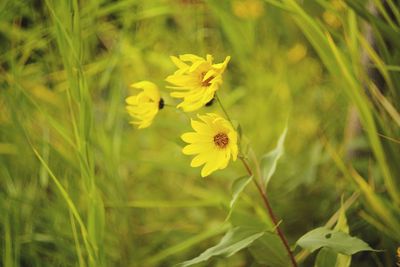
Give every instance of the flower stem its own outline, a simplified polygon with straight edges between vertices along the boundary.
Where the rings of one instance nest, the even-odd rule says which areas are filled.
[[[285,236],[279,226],[278,221],[274,213],[270,204],[265,190],[260,184],[257,179],[261,179],[260,169],[257,164],[257,174],[258,178],[254,177],[252,179],[255,184],[260,195],[266,208],[268,214],[270,218],[273,223],[277,233],[283,244],[286,250],[291,262],[293,267],[297,267],[297,264],[293,254],[289,247],[288,242]],[[249,176],[253,176],[253,172],[245,158],[243,156],[239,156],[239,157],[247,171]],[[229,116],[227,112],[219,98],[215,92],[215,97],[218,103],[226,117],[232,125],[232,121]],[[254,157],[254,161],[257,163],[255,156],[253,151],[252,156]]]
[[[285,236],[279,226],[277,218],[274,213],[271,206],[266,193],[264,189],[260,186],[259,182],[253,176],[253,182],[254,182],[266,208],[269,216],[273,223],[277,233],[283,244],[286,250],[291,262],[293,267],[297,267],[297,264],[293,254],[291,250],[290,249],[288,242]],[[240,160],[241,160],[249,175],[252,177],[253,173],[248,163],[245,158],[241,157],[240,156]]]
[[[217,94],[218,93],[215,93],[215,97],[224,114],[231,124],[232,124],[232,121],[230,117],[224,107]]]

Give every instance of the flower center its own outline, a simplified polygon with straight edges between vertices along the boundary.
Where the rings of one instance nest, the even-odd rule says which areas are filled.
[[[203,81],[204,77],[206,74],[206,72],[202,72],[204,73],[201,73],[201,85],[204,87],[209,87],[211,84],[212,79],[216,78],[214,76],[210,76],[210,77]]]
[[[216,146],[220,148],[225,148],[229,143],[229,139],[227,135],[227,134],[221,132],[221,133],[216,134],[213,139]]]

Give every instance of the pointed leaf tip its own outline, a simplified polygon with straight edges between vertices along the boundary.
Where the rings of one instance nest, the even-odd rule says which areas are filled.
[[[273,150],[263,156],[261,160],[261,165],[263,182],[265,187],[267,187],[270,180],[276,169],[278,161],[283,154],[284,150],[284,143],[286,136],[287,132],[287,128],[286,126],[284,130],[282,133],[279,138],[277,145]]]

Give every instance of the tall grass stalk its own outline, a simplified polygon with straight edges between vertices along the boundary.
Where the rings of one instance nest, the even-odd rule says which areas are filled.
[[[85,185],[84,189],[87,196],[87,232],[89,243],[86,247],[89,257],[88,266],[102,266],[104,257],[103,253],[104,217],[104,209],[102,201],[98,194],[94,171],[93,146],[93,116],[91,96],[83,68],[86,52],[89,47],[85,47],[83,37],[81,19],[81,10],[78,1],[55,1],[47,0],[46,5],[51,15],[54,27],[55,37],[57,41],[59,54],[62,60],[64,68],[67,74],[68,87],[66,91],[70,117],[75,138],[76,151],[80,169],[80,175]],[[87,237],[83,237],[85,241]]]

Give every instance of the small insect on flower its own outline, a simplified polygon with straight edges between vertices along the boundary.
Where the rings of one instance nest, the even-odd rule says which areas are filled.
[[[191,167],[198,167],[204,164],[201,172],[201,176],[204,177],[219,169],[225,169],[231,158],[234,162],[237,158],[238,153],[237,138],[237,133],[232,126],[230,122],[218,115],[213,113],[208,113],[205,115],[198,115],[199,121],[191,119],[191,125],[195,132],[184,133],[181,137],[183,141],[184,141],[190,144],[183,148],[182,152],[187,155],[196,155],[191,162]]]
[[[207,55],[205,59],[201,57],[191,54],[187,54],[177,57],[171,55],[171,59],[178,69],[174,74],[167,77],[165,80],[173,85],[167,87],[176,91],[171,93],[171,97],[180,98],[184,100],[177,107],[182,109],[186,112],[194,111],[202,107],[213,99],[215,93],[223,82],[222,75],[225,70],[230,59],[228,55],[223,62],[218,64],[213,64],[213,58],[211,55]]]
[[[163,99],[160,96],[158,88],[154,83],[147,81],[143,81],[136,83],[132,84],[131,87],[142,90],[143,91],[137,94],[138,95],[129,96],[126,100],[127,105],[126,108],[128,112],[133,119],[135,119],[130,122],[135,125],[140,129],[145,128],[150,126],[154,118],[157,114],[159,109],[162,109],[164,105]]]

